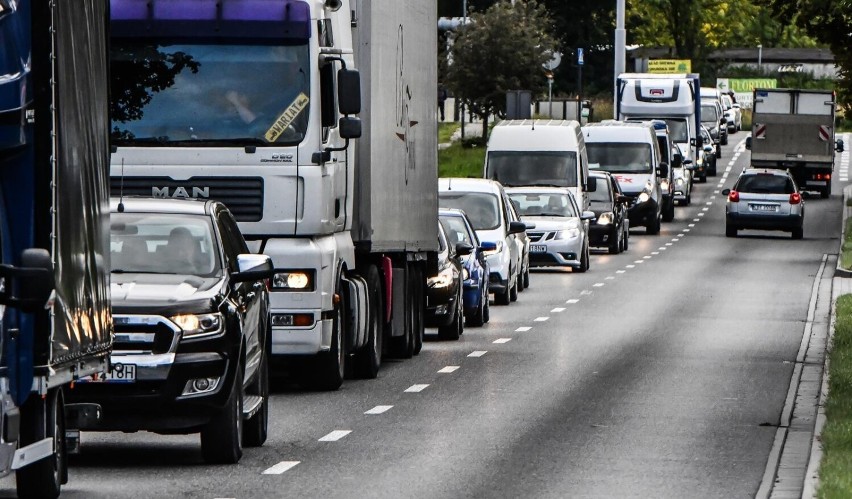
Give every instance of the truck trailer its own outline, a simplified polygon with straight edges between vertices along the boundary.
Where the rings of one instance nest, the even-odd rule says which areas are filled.
[[[751,150],[751,167],[789,169],[800,189],[818,191],[823,199],[831,196],[831,179],[833,171],[835,152],[843,152],[843,142],[835,139],[834,131],[835,113],[835,92],[823,90],[782,89],[754,89],[753,94],[752,135],[747,139],[746,147]]]
[[[0,177],[0,389],[0,475],[16,472],[17,493],[23,497],[56,497],[67,480],[65,432],[66,418],[98,417],[97,406],[64,404],[64,393],[78,378],[106,374],[112,339],[112,325],[109,296],[109,228],[108,183],[109,161],[107,90],[107,4],[104,0],[0,1]]]
[[[270,256],[276,268],[270,299],[272,365],[281,364],[305,384],[319,389],[336,390],[346,375],[375,378],[384,354],[409,358],[422,348],[425,280],[437,267],[437,120],[436,5],[419,0],[111,0],[111,45],[112,189],[114,194],[217,199],[230,207],[253,250]]]

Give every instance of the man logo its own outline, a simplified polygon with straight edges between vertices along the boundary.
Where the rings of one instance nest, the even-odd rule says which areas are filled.
[[[180,187],[174,188],[171,192],[169,187],[152,187],[152,197],[159,198],[186,199],[210,199],[210,187],[191,187],[191,193],[184,187]]]

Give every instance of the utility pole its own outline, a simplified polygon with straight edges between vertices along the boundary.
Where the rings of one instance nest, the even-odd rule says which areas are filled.
[[[614,118],[618,119],[617,108],[617,81],[618,75],[625,71],[626,49],[625,11],[625,0],[617,0],[617,20],[615,34],[614,54],[613,103]]]
[[[465,118],[466,106],[462,103],[460,107],[461,111],[461,136],[462,142],[465,138]],[[462,27],[466,26],[467,20],[467,0],[463,0],[463,8]]]

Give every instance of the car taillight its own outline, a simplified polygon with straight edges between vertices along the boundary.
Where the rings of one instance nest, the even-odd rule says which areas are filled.
[[[729,193],[728,200],[731,202],[739,202],[739,193],[736,191],[734,191],[733,190]]]
[[[802,199],[800,194],[795,192],[790,195],[790,204],[798,204],[800,203]]]

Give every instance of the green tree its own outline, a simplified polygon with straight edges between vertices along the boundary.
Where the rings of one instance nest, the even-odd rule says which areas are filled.
[[[501,117],[505,116],[506,91],[526,88],[536,94],[543,92],[546,84],[542,66],[557,47],[556,39],[550,34],[552,22],[544,6],[536,0],[516,0],[514,7],[509,0],[504,0],[496,3],[481,13],[472,13],[469,24],[456,32],[451,55],[452,62],[446,69],[445,83],[455,96],[465,104],[471,112],[483,120],[484,137],[487,141],[488,117],[493,114]]]

